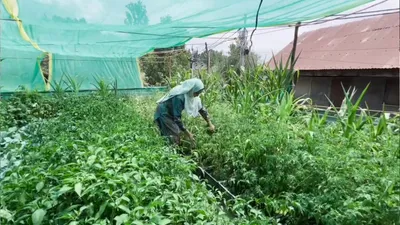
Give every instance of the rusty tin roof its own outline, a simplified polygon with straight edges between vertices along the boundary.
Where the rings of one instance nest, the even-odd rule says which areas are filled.
[[[297,62],[295,68],[299,70],[321,70],[344,69],[379,69],[400,68],[399,47],[400,42],[399,37],[399,13],[366,19],[337,26],[320,29],[302,34],[298,39],[297,54],[301,53]],[[286,60],[289,56],[293,44],[291,43],[275,56],[276,58]],[[271,60],[269,65],[273,67]]]

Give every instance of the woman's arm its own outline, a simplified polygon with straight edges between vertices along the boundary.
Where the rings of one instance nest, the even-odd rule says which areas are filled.
[[[209,115],[207,111],[203,106],[199,111],[200,114],[204,120],[205,120],[209,127],[209,130],[213,132],[215,131],[215,127],[212,123],[210,119]]]

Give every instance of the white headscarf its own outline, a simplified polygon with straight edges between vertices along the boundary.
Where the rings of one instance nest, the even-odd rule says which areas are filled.
[[[184,94],[185,100],[185,110],[190,116],[195,117],[199,116],[199,111],[202,107],[201,101],[199,97],[194,97],[194,93],[204,89],[204,85],[202,81],[200,79],[196,78],[192,78],[183,82],[179,85],[178,85],[169,91],[164,97],[157,101],[157,103],[161,103],[166,101],[178,95]]]

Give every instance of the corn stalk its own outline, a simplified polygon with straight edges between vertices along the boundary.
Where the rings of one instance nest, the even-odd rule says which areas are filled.
[[[367,123],[366,116],[364,109],[358,117],[357,112],[360,108],[360,105],[368,89],[370,84],[368,84],[353,105],[353,99],[356,93],[356,88],[350,88],[346,91],[342,84],[342,86],[345,96],[340,111],[337,110],[331,100],[328,97],[328,100],[337,114],[338,118],[343,130],[343,135],[347,138],[351,138],[354,133],[362,129],[365,124]]]

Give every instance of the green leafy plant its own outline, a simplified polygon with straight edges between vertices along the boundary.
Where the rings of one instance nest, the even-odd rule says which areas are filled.
[[[110,94],[110,90],[111,84],[106,83],[104,80],[102,80],[95,78],[96,83],[94,84],[93,84],[96,88],[100,96],[105,97],[109,95]]]
[[[47,98],[41,95],[36,91],[30,91],[24,87],[20,87],[15,94],[5,101],[1,111],[0,112],[4,119],[4,123],[3,121],[5,127],[11,127],[16,126],[20,127],[26,125],[31,122],[37,119],[52,118],[55,114],[57,109],[55,104]]]
[[[355,91],[346,91],[342,110],[332,109],[338,116],[338,121],[328,121],[330,109],[321,115],[311,108],[309,99],[297,99],[291,90],[284,89],[290,82],[280,82],[272,89],[265,88],[263,76],[269,69],[259,67],[240,74],[233,72],[230,78],[200,74],[207,88],[205,95],[211,117],[218,130],[212,136],[204,130],[204,121],[184,119],[184,123],[196,136],[196,147],[191,155],[183,157],[177,154],[181,149],[165,145],[153,123],[154,103],[159,96],[124,98],[109,94],[99,97],[98,93],[85,96],[67,95],[63,98],[46,98],[35,92],[22,91],[0,105],[1,115],[9,115],[10,126],[0,133],[0,161],[7,158],[7,169],[0,168],[0,224],[175,224],[390,224],[398,224],[400,216],[400,179],[399,118],[380,117],[375,119],[367,112],[358,113],[365,90],[358,99],[354,99]],[[237,197],[233,200],[224,201],[222,193],[211,191],[209,186],[192,173],[198,164],[204,168]],[[46,104],[52,107],[44,115],[35,106]],[[294,74],[283,72],[279,74]]]
[[[66,75],[66,79],[65,84],[66,84],[68,89],[75,93],[78,93],[80,91],[83,81],[79,81],[71,76],[70,75]]]
[[[51,86],[53,90],[55,97],[60,98],[64,97],[65,93],[65,87],[64,89],[63,84],[66,82],[63,79],[63,75],[57,83],[57,81],[50,83]]]
[[[178,72],[173,76],[169,78],[166,78],[166,80],[168,84],[169,87],[172,88],[178,85],[182,82],[184,81],[192,78],[192,75],[190,71],[188,70],[181,70]]]
[[[266,85],[269,89],[268,92],[274,95],[268,97],[271,99],[274,100],[281,98],[283,93],[286,91],[291,93],[293,84],[300,76],[299,71],[291,70],[291,65],[295,65],[298,59],[299,55],[295,58],[293,62],[291,62],[292,52],[287,59],[285,63],[284,63],[281,57],[279,63],[273,55],[274,69],[267,69],[265,75]]]
[[[307,98],[306,99],[300,98],[295,98],[294,92],[284,92],[282,96],[281,95],[280,100],[276,99],[275,113],[280,121],[287,122],[293,114],[297,112],[307,105],[311,105],[311,99]]]
[[[0,224],[11,224],[19,223],[32,224],[179,224],[183,223],[198,224],[249,224],[254,216],[261,223],[267,219],[258,213],[251,217],[246,214],[237,218],[229,218],[218,203],[220,196],[207,190],[206,184],[200,181],[198,177],[192,174],[195,168],[194,162],[175,154],[174,150],[166,146],[149,122],[142,117],[136,110],[141,108],[126,99],[110,95],[99,99],[97,95],[79,96],[70,95],[63,99],[52,99],[58,104],[62,104],[58,116],[49,120],[32,121],[22,129],[16,129],[7,134],[10,138],[0,139],[0,159],[3,154],[9,153],[20,158],[22,162],[17,166],[8,169],[0,181],[0,192],[2,196],[0,203]],[[12,136],[19,136],[22,141],[12,141]]]
[[[338,116],[341,126],[342,124],[343,133],[344,137],[349,138],[356,132],[362,129],[366,122],[364,110],[358,117],[357,113],[360,108],[360,105],[368,89],[369,85],[368,84],[356,101],[353,103],[356,92],[356,88],[350,88],[346,91],[342,84],[342,86],[345,96],[340,110],[338,111],[335,107],[333,103],[328,99]]]

